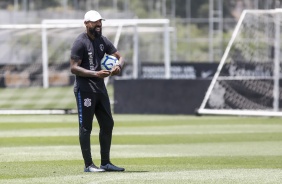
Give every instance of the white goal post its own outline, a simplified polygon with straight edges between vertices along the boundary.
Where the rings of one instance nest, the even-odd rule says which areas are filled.
[[[170,38],[169,31],[170,33],[169,20],[167,19],[107,19],[103,24],[103,26],[108,27],[117,27],[114,43],[117,48],[119,40],[123,27],[131,26],[135,28],[133,31],[134,37],[133,60],[132,65],[133,63],[133,78],[137,78],[138,72],[139,61],[138,60],[139,50],[138,45],[139,47],[139,43],[138,32],[141,30],[138,30],[138,26],[145,25],[162,25],[163,27],[151,30],[146,27],[147,31],[156,31],[163,32],[163,41],[164,39],[163,47],[164,59],[163,57],[165,68],[165,78],[170,78],[170,67],[171,63],[170,56]],[[63,27],[61,28],[72,27],[84,27],[83,20],[77,19],[59,19],[55,20],[52,19],[48,20],[42,20],[42,51],[43,73],[43,88],[49,88],[48,79],[48,51],[47,28],[56,28]],[[107,85],[108,78],[106,78],[105,82]]]
[[[205,114],[214,115],[232,115],[255,116],[282,116],[281,107],[282,109],[282,89],[280,84],[281,76],[281,41],[282,9],[274,9],[272,10],[245,10],[243,11],[225,51],[203,100],[197,112],[200,116]]]

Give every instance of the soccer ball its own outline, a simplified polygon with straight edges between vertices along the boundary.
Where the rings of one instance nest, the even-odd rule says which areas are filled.
[[[103,59],[101,61],[101,69],[104,70],[111,70],[117,63],[118,65],[118,59],[115,57],[111,55],[105,55]]]

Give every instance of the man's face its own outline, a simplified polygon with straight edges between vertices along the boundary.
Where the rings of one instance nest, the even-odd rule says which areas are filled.
[[[102,20],[97,20],[99,21],[91,22],[92,21],[87,22],[88,31],[96,38],[101,37],[102,33]]]

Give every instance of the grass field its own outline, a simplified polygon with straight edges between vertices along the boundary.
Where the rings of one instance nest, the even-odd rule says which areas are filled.
[[[125,167],[127,172],[119,173],[84,173],[82,159],[78,141],[77,115],[0,115],[0,184],[44,184],[52,184],[71,183],[75,184],[98,183],[126,183],[130,184],[147,183],[214,183],[219,184],[232,183],[254,183],[281,183],[282,179],[282,120],[278,118],[216,117],[212,117],[141,115],[114,115],[115,125],[111,154],[113,163]],[[94,161],[99,166],[98,128],[95,120],[92,138],[92,149]]]
[[[72,85],[67,87],[52,87],[45,89],[40,87],[20,88],[0,88],[0,109],[30,109],[74,109],[76,108],[76,104]],[[113,101],[113,88],[112,84],[107,86],[108,91],[111,101]]]

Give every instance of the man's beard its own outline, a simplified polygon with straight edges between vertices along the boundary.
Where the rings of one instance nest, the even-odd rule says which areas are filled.
[[[96,27],[92,28],[89,29],[91,34],[96,38],[98,38],[102,36],[102,27],[98,26],[94,26]],[[96,28],[99,27],[100,29],[100,31],[96,31]]]

